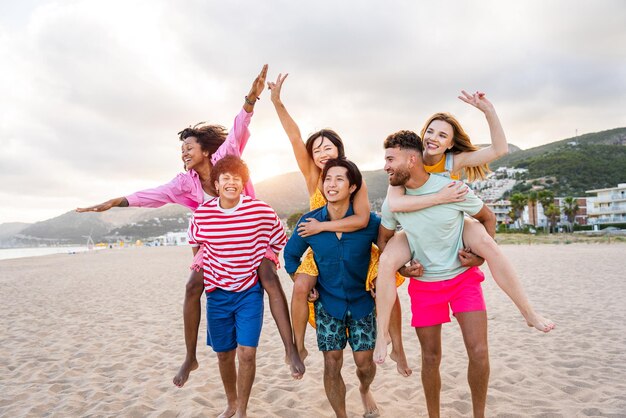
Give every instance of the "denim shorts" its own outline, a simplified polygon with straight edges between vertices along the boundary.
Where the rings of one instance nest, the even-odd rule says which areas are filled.
[[[332,316],[324,309],[322,303],[318,300],[315,304],[316,326],[318,347],[320,351],[328,351],[343,350],[349,342],[353,352],[373,350],[375,345],[376,335],[376,318],[373,311],[364,317],[358,320],[353,319],[350,311],[347,312],[344,319],[339,319]]]
[[[264,304],[263,298],[264,294],[261,286],[258,281],[253,287],[242,292],[236,292],[226,291],[218,288],[208,293],[206,306],[207,314],[207,345],[211,346],[215,352],[226,352],[236,349],[238,345],[252,347],[257,347],[260,337],[263,320]]]

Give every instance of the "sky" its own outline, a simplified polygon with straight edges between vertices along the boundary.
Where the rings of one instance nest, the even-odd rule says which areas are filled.
[[[334,128],[344,139],[347,155],[365,171],[383,168],[382,142],[388,134],[404,128],[419,132],[425,120],[434,112],[447,111],[457,116],[475,143],[489,143],[489,131],[483,113],[456,98],[462,90],[483,91],[495,106],[510,143],[525,149],[581,134],[626,126],[626,3],[620,0],[449,1],[302,1],[113,0],[103,1],[87,0],[0,2],[0,222],[37,222],[68,211],[167,182],[182,170],[177,132],[202,120],[230,127],[255,76],[266,62],[270,65],[268,79],[274,80],[279,73],[289,73],[282,92],[283,101],[305,136],[321,128]],[[256,106],[250,127],[252,135],[244,155],[255,182],[298,168],[266,90]]]

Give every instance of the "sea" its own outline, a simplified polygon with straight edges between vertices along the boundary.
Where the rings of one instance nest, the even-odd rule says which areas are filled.
[[[85,246],[64,246],[60,247],[47,247],[25,248],[16,248],[0,249],[0,260],[14,259],[19,258],[40,256],[54,254],[74,254],[89,251],[89,248]]]

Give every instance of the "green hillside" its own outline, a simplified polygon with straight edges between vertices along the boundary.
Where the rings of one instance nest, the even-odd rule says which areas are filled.
[[[566,139],[508,155],[491,164],[492,169],[503,166],[529,169],[528,177],[532,179],[543,177],[555,177],[557,181],[549,187],[558,195],[571,195],[584,196],[586,190],[617,186],[618,183],[626,181],[626,127]]]

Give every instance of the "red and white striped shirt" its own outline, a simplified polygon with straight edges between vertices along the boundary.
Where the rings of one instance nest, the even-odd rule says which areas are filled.
[[[245,291],[255,285],[258,279],[257,270],[269,246],[276,253],[280,252],[286,244],[287,239],[282,223],[273,209],[264,202],[242,195],[239,204],[231,209],[224,209],[219,206],[219,197],[207,201],[197,208],[192,217],[189,228],[189,239],[191,244],[200,244],[204,246],[203,268],[204,272],[204,286],[208,293],[218,288],[235,292]]]

